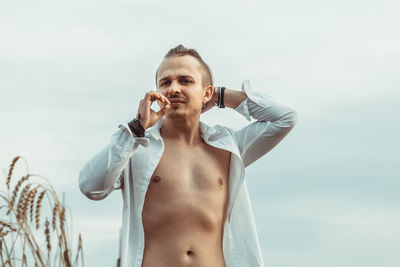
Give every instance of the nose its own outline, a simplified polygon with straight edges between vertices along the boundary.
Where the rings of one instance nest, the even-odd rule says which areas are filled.
[[[179,95],[180,93],[180,91],[179,84],[174,81],[172,81],[167,91],[167,95]]]

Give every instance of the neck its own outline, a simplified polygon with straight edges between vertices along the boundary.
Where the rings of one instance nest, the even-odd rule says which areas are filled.
[[[198,144],[203,142],[202,138],[200,134],[200,126],[199,119],[195,120],[186,120],[168,119],[168,116],[160,129],[160,133],[163,139],[168,139],[174,141],[183,145],[189,145],[189,146]]]

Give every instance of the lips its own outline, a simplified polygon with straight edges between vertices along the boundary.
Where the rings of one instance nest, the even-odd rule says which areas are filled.
[[[180,100],[169,100],[171,104],[172,103],[184,103],[184,101]]]

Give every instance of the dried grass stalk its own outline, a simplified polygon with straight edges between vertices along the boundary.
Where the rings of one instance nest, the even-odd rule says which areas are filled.
[[[13,208],[14,202],[15,204],[15,198],[16,200],[19,189],[24,182],[27,181],[30,176],[28,173],[27,175],[22,177],[18,182],[13,191],[12,198],[10,202],[9,203],[9,209],[7,213],[8,216],[9,214]]]
[[[6,215],[0,214],[0,256],[1,266],[6,267],[19,265],[26,266],[38,266],[42,267],[61,266],[77,266],[79,262],[77,260],[80,253],[81,255],[81,263],[84,267],[83,258],[83,253],[81,235],[79,235],[78,249],[76,253],[76,259],[73,265],[71,264],[72,252],[70,243],[67,233],[66,206],[60,203],[59,198],[50,183],[46,178],[39,175],[33,175],[28,173],[19,179],[11,192],[10,185],[14,169],[17,162],[22,157],[18,156],[12,160],[5,182],[8,192],[0,191],[2,197],[0,201],[6,201],[5,205],[0,205],[0,207],[7,207]],[[34,231],[41,230],[40,217],[46,215],[42,211],[43,202],[45,195],[49,201],[52,219],[51,221],[52,227],[50,225],[49,216],[46,216],[44,227],[44,231]],[[57,250],[52,249],[51,231],[57,238],[56,244]],[[42,183],[32,183],[30,177],[40,177],[46,181]],[[44,233],[45,240],[45,244],[37,243],[39,233]],[[21,251],[21,259],[14,256],[15,251]],[[51,262],[51,253],[55,253],[54,262]],[[14,249],[16,245],[21,245],[21,249]],[[47,254],[42,251],[43,248],[47,249]],[[59,224],[57,228],[57,217],[59,217]],[[39,193],[36,202],[35,197]],[[33,223],[33,215],[35,215],[35,219]],[[22,242],[16,242],[18,238]],[[0,213],[4,210],[0,208]],[[17,265],[16,260],[20,261]],[[30,220],[27,219],[30,214]]]
[[[34,202],[36,201],[34,201],[37,191],[38,193],[38,189],[37,187],[35,188],[31,191],[32,193],[30,197],[30,202],[29,200],[30,208],[30,222],[34,221],[33,220],[33,216]]]
[[[12,163],[10,165],[8,174],[7,178],[6,183],[7,188],[10,189],[10,184],[12,173],[14,169],[16,163],[20,157],[18,156],[16,156],[12,161]]]

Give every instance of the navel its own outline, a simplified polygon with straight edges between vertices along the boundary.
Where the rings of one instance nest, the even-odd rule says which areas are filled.
[[[160,181],[161,179],[161,177],[160,176],[156,176],[153,178],[153,182],[156,183]]]
[[[223,185],[223,181],[222,177],[219,177],[218,179],[218,183],[219,185]]]
[[[187,253],[187,255],[191,256],[195,253],[191,250],[188,250]]]

